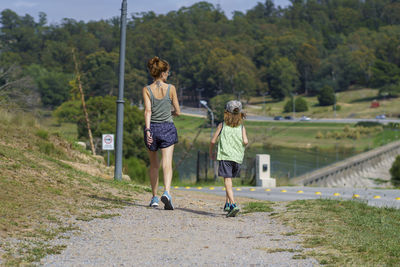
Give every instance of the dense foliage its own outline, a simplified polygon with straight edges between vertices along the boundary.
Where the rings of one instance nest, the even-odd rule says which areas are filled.
[[[400,11],[400,1],[392,0],[295,0],[286,8],[276,7],[271,0],[267,0],[244,13],[236,11],[230,20],[220,8],[206,2],[200,2],[163,15],[157,15],[152,12],[133,14],[128,20],[125,95],[130,101],[137,104],[141,101],[140,90],[149,80],[145,65],[150,56],[158,55],[168,60],[172,66],[172,81],[179,89],[184,88],[182,96],[187,104],[197,102],[198,89],[202,88],[201,97],[208,99],[222,93],[245,97],[269,92],[272,97],[280,99],[294,92],[301,94],[316,94],[327,85],[338,91],[348,90],[353,85],[380,88],[385,95],[397,96],[400,89]],[[72,48],[76,49],[83,74],[84,87],[88,97],[95,96],[115,95],[118,81],[119,19],[115,17],[107,20],[84,22],[65,18],[57,24],[47,25],[46,14],[40,13],[38,22],[29,13],[21,17],[11,10],[6,9],[1,12],[0,57],[1,67],[0,86],[6,85],[18,78],[5,75],[12,66],[19,66],[28,70],[25,74],[33,78],[31,82],[39,93],[44,106],[55,107],[66,101],[72,87],[68,82],[74,72],[74,63],[72,59]]]
[[[125,158],[136,157],[146,161],[144,151],[135,145],[143,142],[139,134],[143,116],[140,111],[128,104],[141,105],[141,88],[151,80],[146,70],[147,60],[156,55],[166,59],[172,65],[170,82],[176,85],[180,101],[187,105],[197,105],[199,98],[208,99],[215,112],[216,121],[221,120],[221,108],[228,98],[248,99],[252,96],[268,94],[278,100],[291,95],[319,95],[323,88],[332,88],[335,92],[348,90],[357,86],[378,88],[381,97],[399,97],[400,90],[400,0],[291,0],[291,5],[286,8],[276,7],[271,0],[266,0],[246,12],[235,12],[230,20],[220,8],[206,2],[202,2],[160,15],[150,12],[131,14],[128,19],[125,76],[126,113],[124,147]],[[78,102],[64,102],[80,100],[72,51],[75,51],[95,136],[99,136],[103,131],[114,132],[115,118],[115,98],[118,85],[119,17],[96,21],[84,22],[66,18],[55,24],[47,24],[46,13],[40,13],[38,21],[28,14],[21,16],[8,8],[0,12],[0,106],[5,109],[41,107],[52,109],[62,106],[57,112],[61,121],[78,121],[80,137],[86,136],[82,113],[77,112]],[[140,161],[131,160],[132,166]],[[288,112],[293,106],[288,103]],[[305,101],[301,108],[307,108]]]

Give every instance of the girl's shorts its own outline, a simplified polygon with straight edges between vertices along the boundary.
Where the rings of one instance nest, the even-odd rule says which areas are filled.
[[[224,160],[220,160],[219,162],[218,175],[223,177],[226,178],[232,178],[239,177],[240,174],[241,164],[238,163],[233,161]]]
[[[166,148],[178,142],[178,137],[176,128],[173,122],[167,122],[157,123],[151,122],[150,125],[150,130],[153,140],[153,141],[149,146],[147,143],[146,132],[144,132],[144,142],[147,148],[152,151],[156,151],[159,149]]]

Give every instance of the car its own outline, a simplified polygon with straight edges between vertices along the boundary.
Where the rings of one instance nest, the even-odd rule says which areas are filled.
[[[300,118],[300,121],[309,121],[312,119],[304,115]]]
[[[293,117],[291,116],[285,116],[284,119],[289,120],[293,120]]]
[[[276,116],[275,115],[274,120],[282,120],[285,119],[281,116]]]
[[[382,115],[378,115],[377,114],[376,119],[386,119],[386,118],[385,114],[380,114]]]

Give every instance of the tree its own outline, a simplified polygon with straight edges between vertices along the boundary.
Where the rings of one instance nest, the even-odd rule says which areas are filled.
[[[394,186],[400,186],[400,155],[398,155],[395,160],[390,170],[391,177],[391,181]]]
[[[298,78],[298,74],[295,65],[285,57],[276,59],[272,62],[270,67],[268,70],[268,80],[271,96],[275,99],[282,100],[285,96],[289,96],[290,92],[294,92],[299,82]]]
[[[148,163],[147,151],[143,139],[144,116],[142,111],[141,111],[135,106],[126,105],[124,112],[124,127],[123,154],[124,158],[136,157],[141,159]],[[115,131],[116,119],[116,97],[112,96],[97,96],[95,97],[91,97],[86,103],[91,125],[93,136],[97,143],[98,147],[101,143],[101,136],[105,133],[112,133]],[[85,118],[82,111],[77,121],[78,129],[78,138],[88,139],[88,134]]]
[[[324,86],[319,93],[318,97],[319,105],[322,106],[326,106],[333,105],[335,101],[335,93],[333,88],[329,86]]]
[[[27,68],[27,72],[35,81],[37,85],[41,98],[42,104],[46,107],[54,108],[60,105],[64,102],[69,99],[69,93],[70,89],[69,82],[72,78],[72,74],[68,74],[60,72],[52,71],[48,71],[42,67],[38,65],[32,65]]]
[[[224,116],[225,106],[228,101],[236,99],[234,95],[228,94],[221,94],[223,95],[218,95],[210,99],[210,106],[214,113],[214,118],[215,122],[221,122],[224,120]]]

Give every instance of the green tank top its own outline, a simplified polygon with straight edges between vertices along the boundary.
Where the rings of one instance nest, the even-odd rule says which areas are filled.
[[[151,106],[151,120],[149,121],[156,123],[169,122],[173,122],[171,111],[172,99],[171,101],[170,94],[170,87],[171,86],[169,83],[168,88],[165,97],[161,99],[157,99],[153,94],[149,85],[147,88],[150,94]]]
[[[223,127],[219,136],[218,149],[217,156],[217,160],[227,160],[236,162],[240,164],[242,163],[244,155],[245,147],[243,144],[242,125],[235,127],[231,127],[223,123]]]

